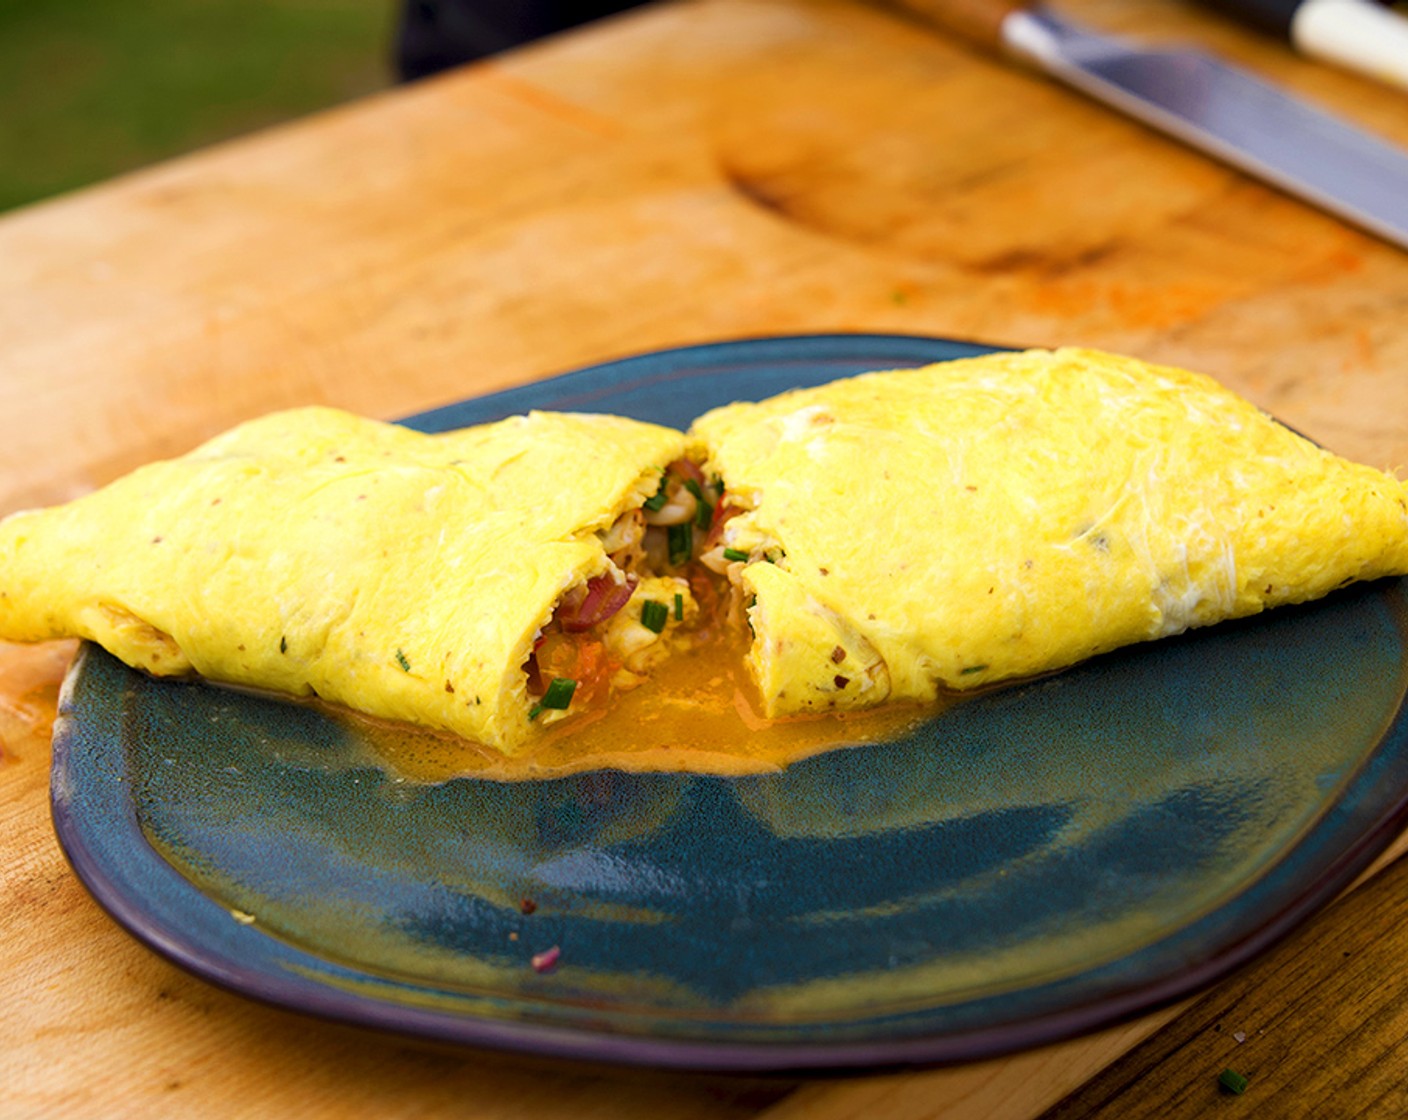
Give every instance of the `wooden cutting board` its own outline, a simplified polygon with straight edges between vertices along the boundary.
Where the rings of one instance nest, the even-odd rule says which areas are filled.
[[[1336,451],[1383,466],[1408,464],[1408,256],[1041,80],[972,53],[900,17],[838,0],[700,0],[652,6],[486,63],[0,218],[0,512],[67,498],[269,408],[319,401],[389,418],[612,356],[702,340],[792,332],[877,331],[928,334],[1011,345],[1079,342],[1206,370]],[[476,1116],[747,1117],[1032,1117],[1085,1084],[1061,1115],[1196,1115],[1218,1104],[1213,1065],[1253,1054],[1219,1033],[1215,1002],[1183,1017],[1109,1081],[1090,1078],[1181,1009],[1069,1044],[980,1066],[806,1084],[611,1073],[442,1051],[316,1023],[208,988],[137,946],[90,902],[64,863],[47,817],[47,735],[67,646],[0,656],[0,945],[0,1117]],[[1275,992],[1225,985],[1213,992],[1293,1039],[1317,1006],[1364,1007],[1382,985],[1403,990],[1386,962],[1408,950],[1400,915],[1369,887],[1308,930],[1301,966],[1277,973]],[[1200,42],[1408,146],[1403,95],[1297,60],[1281,48],[1173,1],[1072,0],[1061,9],[1105,30]],[[1294,1071],[1326,1063],[1333,1036],[1382,1056],[1408,1033],[1391,1015],[1374,1041],[1328,1030],[1279,1049],[1254,1088],[1300,1116]],[[1385,953],[1351,988],[1321,986],[1352,934]],[[1381,1099],[1349,1087],[1335,1114]],[[1198,1085],[1186,1101],[1169,1087]]]

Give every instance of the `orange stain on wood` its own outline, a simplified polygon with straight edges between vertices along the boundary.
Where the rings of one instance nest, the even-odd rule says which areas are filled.
[[[607,139],[616,140],[626,136],[627,130],[613,119],[603,116],[555,94],[543,87],[511,75],[493,63],[479,63],[475,73],[479,83],[497,91],[558,121],[577,129]]]
[[[1150,283],[1082,277],[1071,277],[1035,285],[1025,297],[1031,311],[1053,317],[1089,321],[1102,311],[1118,320],[1124,326],[1151,329],[1166,329],[1198,319],[1237,295],[1236,289],[1227,284],[1209,281],[1161,281]]]

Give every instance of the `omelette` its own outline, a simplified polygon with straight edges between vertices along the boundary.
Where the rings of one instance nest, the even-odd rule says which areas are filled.
[[[1336,457],[1290,431],[1208,377],[1090,350],[1007,353],[857,377],[706,412],[687,433],[619,417],[540,412],[435,436],[325,408],[297,408],[244,423],[182,457],[149,465],[67,505],[15,514],[0,523],[0,640],[84,637],[154,676],[188,676],[332,702],[370,715],[450,732],[507,757],[529,759],[551,725],[611,711],[613,695],[642,685],[670,659],[739,647],[765,719],[911,703],[1060,669],[1108,650],[1323,595],[1351,581],[1408,573],[1408,487],[1390,475]]]
[[[585,687],[630,684],[667,643],[669,631],[640,625],[640,604],[648,600],[684,619],[696,609],[687,580],[628,572],[640,551],[642,504],[656,499],[664,468],[684,450],[681,432],[617,417],[538,413],[434,436],[320,407],[273,413],[236,427],[180,458],[149,465],[65,506],[15,514],[0,523],[0,638],[26,642],[73,635],[96,642],[130,665],[160,676],[190,675],[297,696],[315,696],[377,716],[443,729],[511,755],[544,727],[591,700]],[[564,629],[582,639],[557,653],[556,676],[535,670],[535,644]],[[588,682],[576,662],[593,654],[601,665]]]
[[[753,637],[747,658],[767,716],[867,707],[887,701],[918,701],[1058,669],[1115,648],[1325,595],[1346,583],[1408,572],[1408,487],[1390,475],[1338,458],[1289,430],[1207,377],[1100,352],[1070,349],[997,354],[906,371],[880,372],[708,412],[691,429],[692,453],[726,481],[725,523],[703,561],[724,573],[745,601]]]

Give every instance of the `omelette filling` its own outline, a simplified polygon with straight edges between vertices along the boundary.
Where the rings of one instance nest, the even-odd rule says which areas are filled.
[[[723,593],[716,575],[724,570],[704,557],[721,551],[717,543],[724,523],[734,510],[724,505],[721,481],[707,478],[695,462],[679,458],[663,469],[658,490],[637,509],[629,510],[598,535],[607,557],[607,570],[570,589],[559,601],[550,620],[537,635],[525,666],[530,720],[545,726],[577,712],[605,710],[612,692],[636,688],[648,680],[651,669],[676,653],[693,647],[716,621],[742,618],[736,595]]]
[[[877,648],[856,625],[805,589],[791,570],[783,543],[758,527],[753,516],[756,497],[725,492],[720,495],[713,526],[700,554],[699,565],[724,579],[724,614],[731,626],[747,627],[750,639],[744,661],[766,719],[874,706],[887,698],[893,689],[888,664]]]

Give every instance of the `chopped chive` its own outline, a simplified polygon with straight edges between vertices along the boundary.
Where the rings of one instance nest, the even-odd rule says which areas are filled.
[[[673,566],[680,566],[688,563],[691,558],[692,548],[692,526],[687,522],[681,524],[668,526],[668,550],[669,564]]]
[[[540,702],[534,704],[530,709],[528,715],[529,722],[535,720],[541,713],[544,709],[544,705]]]
[[[548,687],[541,700],[542,707],[557,710],[566,710],[569,706],[577,684],[575,680],[568,678],[554,678]]]
[[[697,504],[697,510],[695,520],[695,527],[701,530],[707,531],[712,523],[715,508],[701,498]]]
[[[281,636],[279,646],[279,652],[282,654],[286,653],[287,649],[287,641],[286,636]]]
[[[664,507],[668,499],[666,491],[666,479],[662,473],[659,487],[656,493],[643,503],[643,508],[653,512],[657,511]]]
[[[411,667],[408,659],[401,649],[397,648],[395,655],[395,659],[402,670],[409,673]]]
[[[751,555],[746,551],[733,548],[725,548],[723,554],[724,559],[730,561],[748,561]]]
[[[966,667],[960,670],[960,675],[968,675],[982,672],[990,667],[986,664],[982,664]]]
[[[1249,1079],[1244,1075],[1228,1067],[1220,1075],[1218,1080],[1221,1087],[1232,1093],[1239,1095],[1245,1092],[1249,1084]]]
[[[707,501],[702,488],[697,481],[691,478],[687,478],[683,480],[683,484],[696,499],[701,502]]]
[[[682,621],[684,616],[684,603],[682,593],[676,593],[674,597],[674,617],[676,621]]]
[[[646,600],[641,604],[640,621],[645,628],[658,634],[663,631],[668,619],[669,611],[665,604],[654,600]]]

